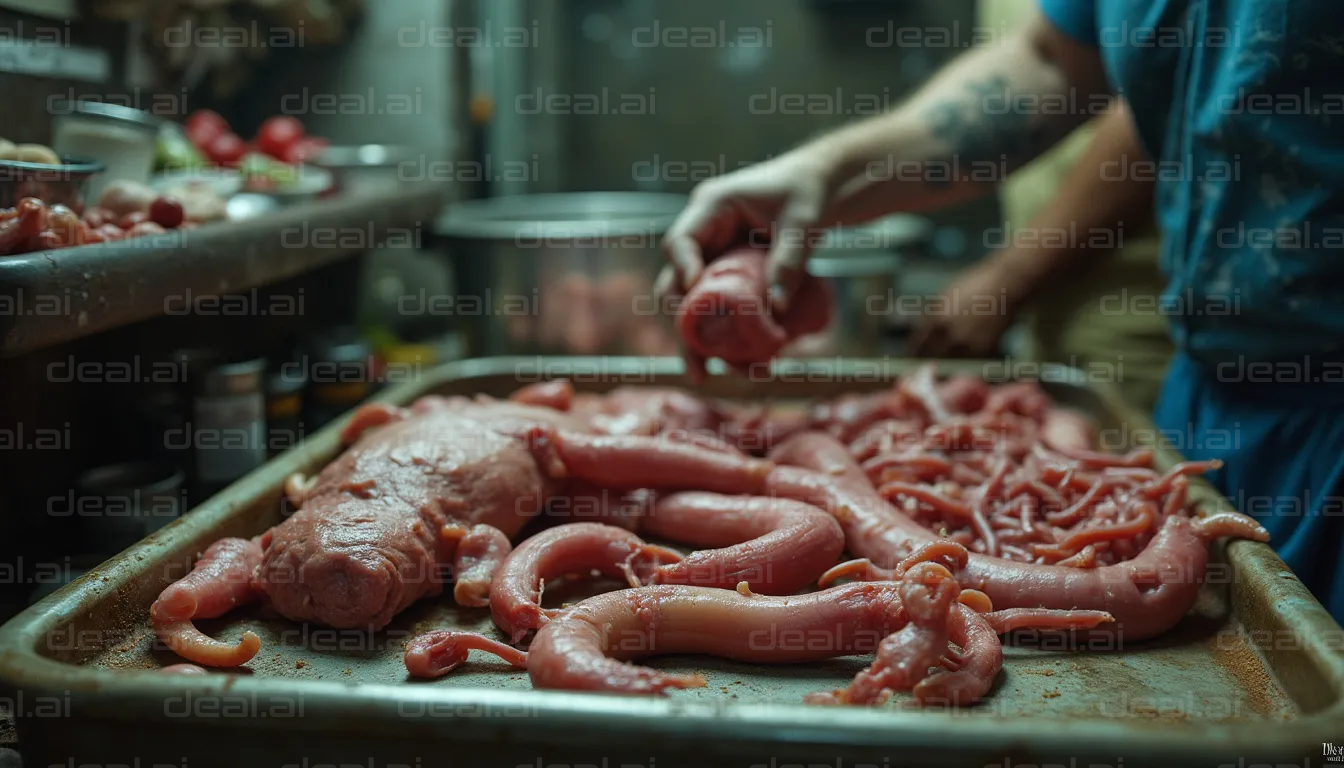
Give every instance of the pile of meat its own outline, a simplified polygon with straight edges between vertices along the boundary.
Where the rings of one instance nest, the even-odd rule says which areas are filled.
[[[192,229],[204,223],[226,218],[226,210],[224,200],[204,185],[183,186],[163,195],[145,185],[123,180],[114,182],[104,190],[97,204],[80,212],[61,204],[49,205],[38,198],[24,197],[14,207],[0,209],[0,255],[13,255],[166,234],[169,230]]]
[[[256,540],[226,539],[208,548],[192,572],[165,590],[150,612],[158,634],[184,659],[218,668],[244,664],[261,645],[251,632],[229,644],[196,631],[192,619],[218,616],[245,602],[266,598],[284,617],[342,628],[382,628],[410,604],[450,587],[459,606],[488,607],[502,639],[444,629],[411,642],[404,659],[411,676],[436,677],[463,663],[471,649],[488,651],[527,671],[536,687],[642,693],[705,684],[698,676],[669,674],[629,663],[650,655],[696,653],[761,663],[793,663],[855,653],[874,655],[872,664],[843,688],[809,697],[812,702],[870,704],[906,690],[920,703],[968,704],[989,693],[1002,664],[1000,635],[1018,630],[1119,634],[1131,642],[1165,632],[1190,610],[1206,569],[1208,542],[1222,536],[1268,538],[1254,520],[1237,514],[1192,516],[1185,477],[1208,467],[1189,463],[1159,475],[1148,451],[1117,455],[1092,452],[1091,426],[1080,415],[1059,409],[1032,383],[990,387],[968,377],[939,382],[930,366],[875,394],[847,396],[798,412],[731,406],[666,388],[618,389],[606,395],[579,395],[563,380],[525,388],[508,400],[428,397],[406,410],[373,404],[358,411],[344,432],[351,447],[315,478],[292,478],[286,490],[300,511]],[[629,586],[556,608],[544,602],[546,586],[602,574]],[[538,515],[552,524],[520,542],[518,534]]]

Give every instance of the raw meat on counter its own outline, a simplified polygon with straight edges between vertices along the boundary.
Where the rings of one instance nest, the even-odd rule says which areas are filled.
[[[516,392],[511,403],[428,396],[406,410],[372,405],[357,412],[345,431],[354,445],[312,481],[295,478],[288,488],[300,512],[254,541],[226,540],[209,548],[192,573],[166,589],[152,610],[155,628],[176,652],[200,664],[229,667],[247,661],[259,644],[249,633],[235,646],[205,637],[189,623],[265,595],[285,617],[340,627],[381,627],[414,601],[439,594],[451,582],[460,605],[490,606],[495,625],[515,645],[533,635],[528,651],[475,633],[440,629],[413,640],[403,658],[411,676],[437,677],[462,664],[470,650],[487,651],[528,672],[535,687],[644,694],[705,684],[699,676],[668,674],[628,663],[648,655],[694,652],[774,665],[871,652],[874,661],[845,687],[807,698],[816,704],[876,704],[903,690],[921,704],[969,704],[989,694],[1002,664],[1001,635],[1021,630],[1115,634],[1133,642],[1165,632],[1189,612],[1204,576],[1209,541],[1219,537],[1268,538],[1254,520],[1236,513],[1192,514],[1188,477],[1210,467],[1190,462],[1158,474],[1151,451],[1097,453],[1091,425],[1082,414],[1057,408],[1034,383],[990,385],[966,376],[940,382],[930,365],[881,392],[846,396],[794,413],[725,404],[671,389],[619,389],[605,395],[576,394],[567,382],[543,382]],[[556,609],[543,605],[546,585],[595,573],[623,580],[627,587]],[[583,509],[584,522],[566,521],[509,547],[526,521],[539,512],[564,520]],[[835,641],[809,648],[771,641],[771,633],[822,629]],[[694,548],[688,554],[645,540],[646,536]],[[840,561],[842,549],[862,560]]]
[[[180,656],[212,667],[244,664],[260,646],[251,632],[232,645],[211,639],[194,628],[192,618],[219,616],[235,605],[264,596],[285,617],[340,628],[380,628],[415,601],[441,592],[450,564],[459,577],[453,591],[460,603],[485,590],[507,549],[490,543],[514,534],[573,478],[610,487],[674,489],[693,477],[695,486],[728,493],[759,492],[771,464],[742,454],[644,436],[600,436],[579,419],[555,410],[514,403],[429,397],[407,410],[372,404],[357,412],[344,434],[354,445],[310,482],[297,477],[288,485],[299,512],[252,541],[233,539],[215,544],[190,575],[166,589],[151,611],[157,632]],[[479,575],[480,584],[461,579],[466,571]],[[489,564],[480,563],[481,551],[493,553]]]
[[[225,217],[225,203],[217,194],[205,187],[186,187],[161,194],[144,185],[126,181],[118,181],[108,185],[96,206],[88,208],[82,215],[63,205],[48,206],[37,198],[24,198],[12,209],[0,209],[0,255],[11,255],[123,240],[148,235],[160,235],[174,229],[189,229]]]

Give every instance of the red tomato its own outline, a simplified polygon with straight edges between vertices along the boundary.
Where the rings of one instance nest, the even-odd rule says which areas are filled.
[[[197,148],[203,151],[220,136],[231,132],[230,127],[225,119],[217,113],[210,110],[197,110],[186,120],[185,131],[188,137]]]
[[[277,116],[269,119],[263,124],[257,135],[255,142],[257,146],[262,152],[282,161],[286,154],[296,145],[303,140],[305,133],[303,125],[298,119],[291,116]]]
[[[305,137],[290,148],[284,156],[279,158],[288,164],[295,165],[310,161],[318,157],[331,145],[327,139],[321,138]]]
[[[217,164],[231,166],[236,165],[246,153],[246,146],[238,135],[231,133],[227,133],[219,136],[206,147],[205,152],[210,159]]]
[[[174,229],[181,225],[185,218],[183,206],[176,198],[161,196],[154,200],[149,210],[149,220],[154,222],[167,229]]]

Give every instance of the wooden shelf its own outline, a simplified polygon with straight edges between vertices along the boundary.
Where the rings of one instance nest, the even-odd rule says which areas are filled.
[[[286,279],[385,244],[402,245],[429,232],[446,199],[443,185],[419,185],[394,194],[360,198],[340,197],[282,209],[262,218],[239,222],[222,222],[197,229],[126,241],[0,258],[0,358],[8,358],[177,310],[198,297],[235,293]]]

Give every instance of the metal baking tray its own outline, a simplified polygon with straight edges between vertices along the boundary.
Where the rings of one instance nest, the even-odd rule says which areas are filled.
[[[152,674],[151,670],[178,660],[155,642],[147,622],[148,607],[163,587],[186,571],[194,556],[221,536],[253,536],[281,519],[281,483],[290,472],[315,472],[340,450],[334,425],[239,481],[196,510],[22,613],[0,629],[0,693],[16,714],[20,748],[30,765],[243,766],[397,765],[620,766],[740,765],[745,766],[1057,765],[1088,766],[1322,764],[1323,743],[1344,741],[1344,633],[1267,545],[1241,541],[1218,547],[1197,608],[1163,638],[1116,648],[1079,649],[1045,639],[1029,648],[1009,647],[1001,677],[986,703],[962,710],[917,711],[902,697],[882,709],[802,706],[804,693],[835,687],[867,663],[860,656],[798,666],[747,665],[697,656],[653,659],[653,666],[708,675],[710,687],[661,698],[532,691],[525,674],[481,656],[439,682],[408,682],[400,661],[405,640],[425,629],[453,626],[491,631],[487,610],[457,609],[449,599],[421,602],[380,633],[339,632],[289,622],[255,607],[201,625],[209,633],[231,639],[247,628],[260,634],[264,647],[252,663],[234,673],[192,678]],[[383,401],[405,403],[430,392],[504,394],[543,378],[568,377],[583,391],[626,385],[684,385],[679,361],[646,359],[534,358],[476,360],[447,365],[382,393]],[[717,396],[785,400],[877,389],[915,364],[906,360],[783,362],[766,381],[713,377],[701,390]],[[1089,385],[1079,372],[1056,372],[1043,383],[1056,399],[1091,412],[1110,437],[1134,446],[1155,438],[1150,421],[1128,410],[1105,385]],[[1204,505],[1226,504],[1202,484],[1191,495]],[[943,371],[995,371],[972,364],[946,364]],[[1160,450],[1163,467],[1180,459],[1171,450]]]

